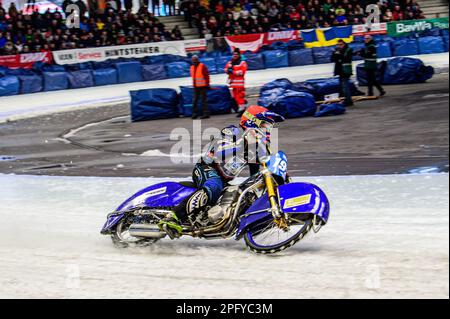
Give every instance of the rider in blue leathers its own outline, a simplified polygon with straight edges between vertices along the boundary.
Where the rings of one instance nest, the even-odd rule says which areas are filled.
[[[168,214],[159,224],[160,228],[168,233],[169,237],[176,238],[180,236],[182,231],[181,220],[186,219],[188,215],[195,214],[207,206],[211,206],[215,204],[219,198],[227,182],[231,181],[237,175],[248,165],[250,170],[250,176],[259,172],[259,158],[269,154],[270,134],[272,126],[277,122],[285,121],[283,117],[260,106],[255,105],[248,108],[241,117],[240,128],[233,125],[221,129],[222,139],[212,142],[207,151],[201,158],[194,168],[192,177],[194,182],[198,189],[172,213]],[[250,128],[256,128],[265,131],[265,136],[256,136],[252,134],[243,135]]]

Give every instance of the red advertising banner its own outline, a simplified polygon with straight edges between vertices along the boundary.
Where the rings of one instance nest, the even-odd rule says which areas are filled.
[[[239,48],[242,52],[248,51],[257,52],[261,47],[265,45],[269,45],[275,42],[288,42],[292,40],[301,40],[301,32],[298,30],[288,30],[286,31],[280,31],[264,33],[257,34],[253,34],[234,36],[229,36],[225,37],[228,44],[232,49]]]
[[[22,54],[6,56],[0,56],[0,66],[4,66],[12,69],[21,68],[27,69],[32,67],[35,62],[39,62],[52,63],[53,59],[52,58],[52,54],[49,50],[45,52],[41,52]]]

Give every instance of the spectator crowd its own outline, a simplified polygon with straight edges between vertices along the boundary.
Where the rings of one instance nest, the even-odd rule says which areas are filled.
[[[79,1],[64,1],[63,9],[72,2],[80,6],[81,16],[79,28],[67,28],[63,15],[59,12],[52,12],[48,11],[42,14],[38,13],[37,8],[33,8],[33,14],[22,14],[13,3],[7,9],[0,6],[0,55],[12,55],[20,53],[24,53],[92,47],[144,43],[177,40],[183,40],[180,28],[176,25],[172,30],[168,30],[150,11],[146,5],[142,4],[137,13],[132,13],[131,7],[122,7],[119,1],[108,1],[105,10],[101,13],[92,6],[87,18],[84,14],[87,10],[83,2]]]
[[[424,15],[418,3],[413,0],[386,0],[382,1],[356,0],[209,0],[209,7],[202,7],[200,0],[184,0],[180,6],[180,11],[184,12],[185,18],[193,27],[197,27],[202,35],[219,36],[236,35],[293,29],[306,29],[318,27],[344,26],[354,24],[365,24],[367,15],[366,5],[377,3],[380,9],[380,21],[385,22],[403,20],[423,19]]]
[[[204,37],[235,35],[293,29],[304,29],[366,23],[367,14],[365,10],[367,5],[376,2],[367,0],[211,0],[207,2],[199,0],[179,0],[179,8],[175,7],[176,2],[172,0],[143,0],[137,13],[132,13],[132,1],[125,1],[113,0],[108,1],[105,10],[97,10],[96,1],[89,0],[89,11],[81,0],[64,0],[63,9],[69,4],[74,3],[80,6],[82,15],[79,28],[67,28],[63,15],[59,12],[51,12],[39,13],[35,7],[33,14],[22,14],[12,2],[9,8],[3,8],[0,1],[0,55],[80,48],[143,43],[176,40],[184,40],[180,29],[177,25],[170,31],[159,21],[154,12],[159,13],[162,6],[169,15],[183,14],[190,27],[197,27],[200,35]],[[378,0],[381,22],[418,19],[424,18],[422,10],[415,0]]]

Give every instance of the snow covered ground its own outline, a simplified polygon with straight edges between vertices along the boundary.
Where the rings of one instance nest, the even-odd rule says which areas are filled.
[[[0,97],[0,123],[8,119],[12,120],[56,112],[84,108],[95,107],[127,102],[129,101],[129,90],[135,90],[153,88],[168,88],[179,89],[179,86],[186,85],[191,85],[191,78],[166,79],[165,80],[122,84],[81,89],[50,92],[42,92],[33,94],[12,96],[8,97]],[[307,65],[306,66],[250,71],[247,77],[247,87],[255,87],[260,86],[277,78],[288,78],[295,82],[317,78],[330,77],[333,73],[333,64]],[[426,65],[430,65],[438,69],[448,69],[449,61],[449,53],[447,53],[412,56],[423,60]],[[220,74],[211,76],[212,84],[226,84],[226,74]]]
[[[0,175],[0,298],[98,298],[107,297],[130,298],[397,298],[449,298],[449,174],[427,174],[423,175],[398,175],[301,178],[321,186],[329,196],[331,203],[331,220],[317,235],[310,235],[291,249],[274,256],[256,255],[246,250],[243,242],[228,240],[210,241],[186,238],[175,241],[164,240],[150,248],[117,249],[113,247],[109,238],[98,234],[107,213],[113,210],[127,196],[144,186],[162,180],[138,178],[55,177]]]

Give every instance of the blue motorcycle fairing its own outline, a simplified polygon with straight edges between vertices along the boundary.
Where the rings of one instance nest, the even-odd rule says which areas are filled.
[[[268,162],[266,162],[266,165],[270,172],[275,175],[280,176],[284,180],[286,179],[287,171],[287,166],[288,162],[287,157],[285,153],[281,151],[279,151],[279,152],[270,156]]]
[[[185,186],[179,183],[173,182],[164,182],[144,188],[133,195],[121,204],[112,214],[108,215],[107,220],[102,229],[102,233],[109,230],[116,225],[125,214],[125,212],[135,208],[144,207],[154,208],[161,207],[174,207],[181,203],[185,199],[196,191],[196,188]]]
[[[281,208],[283,213],[289,214],[310,213],[316,215],[321,219],[323,223],[327,222],[329,215],[329,202],[324,192],[318,186],[308,183],[290,183],[278,187],[278,194]],[[264,195],[254,202],[250,208],[243,214],[244,216],[241,220],[237,231],[236,238],[239,239],[244,235],[246,231],[261,224],[263,222],[271,219],[270,204],[267,195]]]

